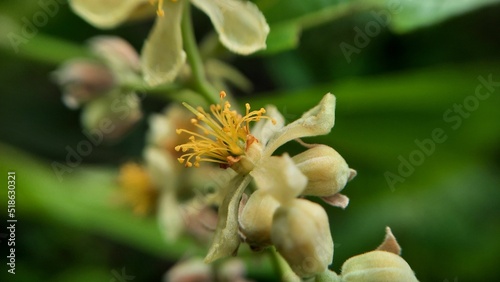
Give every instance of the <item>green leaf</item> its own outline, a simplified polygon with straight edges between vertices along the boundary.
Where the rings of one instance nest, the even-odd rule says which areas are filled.
[[[309,28],[340,18],[350,13],[360,5],[354,1],[347,3],[344,1],[322,1],[318,0],[300,1],[278,0],[276,1],[256,1],[259,8],[263,11],[270,26],[271,30],[267,40],[267,49],[258,53],[264,55],[268,55],[294,48],[298,45],[300,34],[303,30]]]
[[[393,30],[401,33],[411,31],[417,28],[433,25],[452,17],[472,11],[493,4],[500,3],[498,0],[462,0],[458,1],[454,0],[401,0],[398,9],[393,13],[394,19],[390,24]],[[386,10],[388,7],[389,0],[376,0],[373,2],[379,2]]]
[[[11,147],[0,144],[0,153],[2,157],[0,164],[0,172],[6,176],[8,171],[16,171],[16,209],[21,217],[29,216],[46,220],[55,221],[75,228],[111,237],[118,241],[134,246],[158,256],[175,259],[183,255],[185,250],[189,247],[198,254],[203,254],[203,250],[192,248],[193,242],[185,238],[173,244],[166,244],[160,232],[155,218],[140,218],[113,203],[113,195],[117,192],[116,181],[117,171],[102,168],[98,169],[81,166],[71,167],[66,163],[61,162],[60,165],[66,165],[72,172],[64,173],[60,182],[52,167],[54,163],[38,161]]]

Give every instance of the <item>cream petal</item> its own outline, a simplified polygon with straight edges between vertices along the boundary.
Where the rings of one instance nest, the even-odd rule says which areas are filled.
[[[192,3],[207,14],[210,18],[219,35],[219,39],[227,48],[233,52],[244,55],[250,54],[256,51],[266,48],[266,39],[270,29],[263,15],[260,11],[257,6],[249,1],[233,0],[191,0]]]
[[[175,187],[177,187],[177,178],[176,176],[177,170],[175,169],[178,165],[176,160],[164,150],[150,146],[145,149],[144,153],[144,157],[146,162],[147,169],[155,186],[160,187],[165,190],[175,190]]]
[[[88,130],[97,130],[103,133],[104,140],[108,141],[117,140],[130,130],[142,117],[142,113],[140,104],[140,100],[135,93],[126,92],[122,94],[121,90],[115,90],[89,102],[83,109],[81,119],[83,127]]]
[[[285,204],[302,193],[307,184],[307,178],[295,164],[288,154],[285,154],[280,157],[274,156],[264,160],[249,173],[253,177],[258,188],[265,191],[273,196],[280,203]]]
[[[336,99],[333,94],[327,93],[320,102],[319,104],[302,115],[302,117],[277,131],[269,141],[265,149],[264,156],[270,156],[280,146],[291,140],[304,137],[309,137],[328,134],[334,125],[335,117],[335,109]]]
[[[266,111],[266,115],[274,120],[276,124],[273,124],[272,120],[266,119],[262,119],[254,125],[251,131],[252,135],[258,139],[261,144],[265,146],[271,137],[278,131],[284,127],[285,122],[284,118],[275,106],[269,105],[265,107]]]
[[[158,17],[150,34],[144,45],[142,52],[141,61],[144,78],[147,83],[152,86],[173,81],[185,63],[186,55],[182,46],[181,23],[183,5],[184,1],[164,1],[163,7],[164,15]]]
[[[131,15],[141,4],[148,3],[150,0],[70,0],[69,3],[74,12],[93,25],[99,28],[112,28],[119,25],[128,19]]]
[[[159,200],[158,213],[158,223],[160,227],[160,231],[163,233],[166,240],[172,242],[179,238],[180,235],[184,229],[184,222],[180,205],[179,205],[175,190],[171,189],[162,192]]]

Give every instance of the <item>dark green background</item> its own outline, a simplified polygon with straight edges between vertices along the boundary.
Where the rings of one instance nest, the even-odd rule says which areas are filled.
[[[371,13],[387,9],[377,1],[278,1],[257,1],[271,25],[270,50],[250,57],[227,56],[229,60],[254,83],[254,91],[250,94],[228,89],[238,96],[241,102],[250,101],[255,108],[273,102],[290,122],[319,101],[326,92],[333,92],[338,97],[336,123],[331,135],[314,138],[310,142],[324,142],[339,151],[358,175],[343,191],[352,200],[345,211],[327,206],[335,245],[333,269],[338,272],[343,262],[351,256],[374,249],[383,239],[385,226],[390,226],[403,249],[403,255],[421,281],[494,281],[498,273],[500,222],[500,160],[500,87],[496,87],[489,98],[485,100],[454,130],[442,115],[475,93],[481,75],[500,82],[500,6],[465,7],[457,12],[447,11],[451,1],[403,1],[406,8],[385,27],[348,63],[339,46],[343,42],[353,45],[356,27],[363,29],[374,19]],[[148,124],[143,120],[121,141],[96,147],[77,169],[59,182],[49,166],[52,161],[64,162],[67,146],[75,147],[84,137],[79,121],[79,112],[66,109],[60,101],[60,89],[50,81],[49,74],[64,60],[80,54],[87,39],[100,33],[122,35],[139,50],[151,26],[151,21],[126,25],[114,30],[102,31],[92,27],[73,14],[65,4],[16,55],[2,37],[0,53],[0,171],[4,176],[9,169],[17,172],[17,212],[16,247],[17,265],[15,277],[6,276],[5,257],[6,241],[2,239],[2,281],[110,281],[113,277],[112,271],[124,269],[138,281],[159,281],[162,275],[191,244],[187,238],[173,246],[166,245],[158,232],[154,218],[139,219],[110,203],[115,184],[116,167],[126,161],[140,159]],[[441,128],[448,137],[403,181],[391,189],[384,175],[388,171],[397,174],[401,156],[406,159],[418,148],[414,141],[430,138],[435,128]],[[40,8],[36,1],[1,1],[0,15],[22,25],[22,17],[31,18]],[[204,14],[195,10],[195,25],[200,41],[210,32],[211,24]],[[167,102],[148,95],[142,104],[146,114],[160,111]],[[273,280],[269,267],[254,267],[249,270],[256,281]],[[423,12],[415,8],[438,2],[440,7]],[[284,150],[294,153],[302,149],[296,144],[289,144]],[[7,196],[4,191],[1,202],[3,211]],[[327,11],[323,18],[316,16],[319,11]],[[3,23],[3,33],[11,27]],[[7,215],[2,211],[2,223]]]

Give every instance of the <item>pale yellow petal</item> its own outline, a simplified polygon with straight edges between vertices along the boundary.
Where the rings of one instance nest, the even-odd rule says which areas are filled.
[[[334,95],[327,93],[323,98],[318,105],[314,107],[302,115],[302,117],[277,131],[269,141],[265,149],[264,155],[267,156],[271,155],[277,148],[291,140],[304,137],[309,137],[328,134],[334,125],[335,119],[335,109],[336,99]]]
[[[275,197],[280,203],[284,204],[292,200],[303,192],[307,184],[307,178],[295,164],[288,154],[278,157],[276,156],[270,157],[264,160],[251,171],[250,174],[254,179],[258,189],[263,190]]]
[[[158,222],[160,229],[164,236],[167,241],[172,242],[177,240],[184,229],[185,225],[181,209],[176,194],[175,190],[166,190],[161,193],[158,205]]]
[[[173,81],[181,69],[185,62],[186,56],[182,46],[181,21],[183,5],[183,1],[171,2],[173,1],[164,1],[163,9],[164,15],[157,18],[152,31],[146,41],[141,54],[141,61],[144,78],[149,85],[156,85]]]
[[[266,39],[269,32],[269,27],[264,16],[255,4],[249,1],[233,0],[192,0],[191,2],[209,16],[213,24],[219,35],[220,41],[230,50],[236,53],[246,55],[262,49],[266,49]]]
[[[139,8],[141,5],[149,2],[149,0],[70,0],[69,3],[74,12],[94,26],[101,28],[112,28],[118,26],[129,18],[135,10]]]

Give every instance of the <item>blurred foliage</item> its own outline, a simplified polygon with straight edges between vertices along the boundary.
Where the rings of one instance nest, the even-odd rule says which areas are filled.
[[[500,139],[499,86],[455,129],[443,118],[446,112],[475,94],[480,76],[500,82],[500,42],[498,35],[500,5],[491,0],[477,1],[389,1],[261,0],[255,1],[266,15],[271,27],[268,50],[257,56],[232,58],[232,62],[254,83],[255,94],[237,93],[241,101],[250,101],[255,108],[272,102],[290,122],[317,102],[327,91],[338,97],[336,124],[331,134],[305,141],[327,143],[340,152],[359,175],[343,191],[352,200],[345,211],[328,207],[335,244],[333,269],[337,271],[348,257],[374,249],[382,240],[385,226],[390,226],[403,248],[403,254],[421,281],[492,281],[497,277],[496,264],[500,251],[500,190]],[[2,98],[0,105],[0,143],[0,169],[4,176],[9,169],[17,172],[18,223],[16,253],[18,260],[17,281],[110,281],[113,269],[119,271],[124,267],[140,281],[158,281],[163,273],[184,253],[204,253],[202,249],[186,239],[174,245],[167,245],[161,237],[154,218],[139,219],[114,203],[116,167],[127,160],[140,160],[147,125],[144,120],[120,142],[98,146],[60,183],[50,167],[53,161],[65,162],[68,147],[74,147],[85,138],[79,124],[79,113],[65,108],[60,101],[60,91],[50,80],[49,74],[64,60],[77,56],[88,56],[82,44],[90,37],[101,33],[122,35],[139,50],[152,22],[133,23],[110,31],[98,31],[74,15],[65,5],[15,53],[5,35],[12,31],[19,32],[25,18],[29,20],[41,9],[37,1],[10,1],[0,2],[0,83]],[[397,174],[401,156],[406,159],[419,148],[415,142],[430,138],[435,128],[441,128],[448,137],[407,177],[392,190],[383,175],[389,171]],[[339,45],[344,42],[355,47],[356,27],[366,32],[367,24],[376,20],[373,13],[382,13],[393,2],[401,3],[401,12],[392,14],[388,27],[380,26],[380,30],[359,53],[352,53],[349,61]],[[273,276],[269,267],[249,260],[251,276],[260,281]],[[157,97],[149,96],[143,100],[144,113],[158,112],[167,103]],[[199,39],[209,35],[208,21],[202,13],[195,13]],[[300,151],[299,145],[290,143],[285,150],[292,152]],[[2,207],[6,201],[5,192],[1,197]]]

